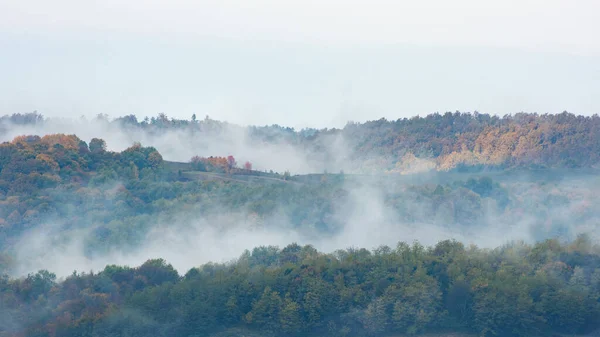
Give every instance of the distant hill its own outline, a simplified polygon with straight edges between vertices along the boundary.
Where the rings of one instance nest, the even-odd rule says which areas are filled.
[[[362,214],[355,214],[355,209],[373,202],[385,215],[379,220],[391,226],[398,223],[413,226],[428,224],[467,229],[508,226],[528,217],[526,230],[536,238],[542,239],[558,235],[571,238],[580,228],[596,228],[600,215],[593,207],[600,199],[596,192],[598,171],[594,169],[530,169],[460,170],[404,175],[393,171],[383,174],[321,173],[298,175],[287,172],[266,172],[228,163],[226,157],[211,157],[206,164],[165,161],[155,148],[135,144],[120,152],[107,151],[104,140],[95,138],[88,143],[74,135],[53,134],[42,136],[21,136],[0,145],[0,254],[13,250],[21,234],[47,223],[57,224],[64,233],[86,228],[86,254],[90,256],[115,248],[133,249],[142,244],[144,236],[162,221],[178,215],[197,213],[208,219],[237,211],[242,219],[231,219],[231,225],[242,222],[250,226],[271,226],[278,229],[283,225],[319,236],[333,235]],[[179,223],[197,221],[195,217],[181,216]]]
[[[588,117],[575,115],[567,112],[552,114],[519,113],[501,117],[477,113],[448,112],[443,114],[436,113],[422,117],[404,118],[393,121],[383,119],[361,123],[349,123],[342,129],[295,129],[277,125],[244,127],[207,118],[186,120],[169,118],[164,114],[140,121],[133,114],[109,121],[106,116],[99,116],[96,123],[106,123],[128,129],[142,130],[153,136],[171,131],[182,131],[197,137],[214,137],[243,133],[248,135],[248,140],[255,146],[262,144],[286,144],[305,153],[307,158],[325,162],[342,160],[351,163],[351,171],[355,173],[378,172],[391,172],[408,173],[432,170],[448,170],[474,167],[517,168],[571,168],[594,167],[600,162],[600,118],[596,115]],[[26,125],[42,125],[50,121],[37,113],[8,115],[0,118],[0,129]]]
[[[600,323],[600,252],[598,240],[600,181],[596,164],[597,117],[519,115],[505,118],[464,114],[445,114],[392,122],[384,120],[347,126],[341,130],[296,131],[275,126],[244,129],[256,144],[288,144],[328,161],[337,149],[329,141],[342,141],[360,174],[345,172],[298,174],[253,169],[250,161],[240,164],[228,153],[215,153],[207,157],[194,156],[187,162],[166,161],[155,147],[135,143],[121,151],[109,151],[103,139],[82,140],[79,136],[65,134],[21,135],[0,145],[0,336],[340,336],[429,336],[433,337],[500,336],[593,336]],[[163,119],[139,123],[133,117],[119,122],[155,135],[177,130],[197,136],[226,135],[237,127],[207,120],[194,122]],[[282,247],[262,245],[231,255],[218,255],[235,243],[253,244],[259,236],[335,244],[329,252],[290,242]],[[103,263],[107,258],[153,254],[152,258],[129,267]],[[16,127],[15,123],[45,123],[43,118],[11,116],[3,127]],[[154,255],[189,259],[185,271]],[[198,260],[203,249],[214,262]],[[437,241],[427,247],[411,239]],[[215,261],[217,256],[233,259],[226,263]],[[465,242],[437,239],[454,236]],[[366,244],[351,248],[356,240]]]

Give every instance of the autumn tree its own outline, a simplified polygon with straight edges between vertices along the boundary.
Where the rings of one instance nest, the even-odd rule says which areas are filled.
[[[148,158],[147,159],[150,166],[150,167],[155,168],[159,167],[163,162],[163,159],[161,154],[157,151],[153,151],[148,154]]]
[[[230,155],[227,157],[227,161],[228,169],[231,170],[237,166],[237,163],[235,159],[232,155]]]
[[[79,149],[80,140],[76,135],[55,134],[45,135],[45,136],[41,138],[41,143],[45,144],[49,147],[52,147],[57,144],[60,144],[63,148],[72,150]]]

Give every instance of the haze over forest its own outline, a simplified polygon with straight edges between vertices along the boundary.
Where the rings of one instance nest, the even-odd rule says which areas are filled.
[[[418,1],[360,0],[127,0],[0,0],[0,337],[408,337],[600,337],[600,207],[600,2],[596,0],[422,0]]]
[[[193,115],[190,119],[173,119],[164,114],[139,120],[134,114],[113,119],[100,115],[92,119],[46,118],[36,112],[0,117],[0,268],[2,274],[0,331],[3,335],[94,336],[198,335],[297,335],[384,336],[395,333],[450,333],[513,336],[546,335],[550,333],[586,334],[597,330],[600,314],[600,248],[598,244],[598,164],[600,160],[600,117],[565,113],[544,115],[524,113],[503,116],[459,112],[348,124],[342,129],[295,129],[283,126],[243,126]]]

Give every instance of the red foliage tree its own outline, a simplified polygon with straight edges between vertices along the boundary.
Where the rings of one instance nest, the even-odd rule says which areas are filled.
[[[244,164],[244,168],[249,171],[252,170],[252,164],[248,161]]]
[[[237,163],[232,155],[229,155],[227,158],[227,163],[230,170],[235,167],[236,167]]]

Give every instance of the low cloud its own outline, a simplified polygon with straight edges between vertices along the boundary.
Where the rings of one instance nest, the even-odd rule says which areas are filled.
[[[591,233],[594,240],[598,240],[596,228],[600,213],[592,207],[598,200],[595,192],[600,185],[600,180],[590,176],[576,176],[542,183],[538,177],[516,175],[495,177],[508,192],[511,208],[507,211],[492,198],[482,197],[467,189],[455,187],[436,209],[417,192],[409,191],[414,186],[430,186],[432,194],[435,186],[470,177],[466,175],[452,180],[428,174],[418,174],[396,181],[393,175],[370,177],[349,176],[343,186],[346,196],[336,202],[330,221],[331,230],[326,233],[317,229],[314,224],[292,225],[291,215],[280,209],[263,218],[242,209],[231,210],[222,204],[208,214],[186,210],[167,220],[158,215],[146,226],[150,229],[136,247],[113,245],[104,253],[90,254],[87,245],[95,227],[65,231],[57,219],[48,219],[23,234],[14,246],[15,260],[14,275],[24,275],[44,268],[65,277],[75,271],[101,270],[108,264],[136,266],[151,258],[164,258],[183,273],[193,267],[209,262],[224,262],[239,257],[243,250],[265,245],[285,246],[291,243],[310,244],[325,252],[352,247],[376,248],[381,245],[393,246],[398,242],[418,241],[426,245],[433,245],[441,240],[454,239],[481,247],[492,248],[513,241],[533,242],[548,237],[559,236],[565,240],[583,232]],[[110,150],[121,151],[135,142],[156,147],[166,160],[187,161],[194,155],[234,155],[240,163],[249,160],[258,170],[290,171],[294,173],[308,173],[343,170],[350,172],[357,167],[350,160],[352,152],[347,140],[336,134],[325,134],[310,147],[284,139],[266,142],[252,138],[249,129],[227,124],[217,124],[215,128],[199,132],[171,128],[152,133],[139,128],[124,127],[116,123],[101,121],[51,119],[36,125],[13,125],[0,136],[2,142],[23,134],[45,135],[55,133],[75,134],[87,141],[95,137],[105,139]],[[401,173],[428,171],[432,163],[407,154],[396,168]],[[463,215],[460,207],[475,209],[475,213]],[[390,202],[390,194],[398,199]],[[475,217],[470,223],[466,216]]]
[[[430,222],[406,222],[385,200],[385,189],[369,184],[346,184],[347,198],[338,205],[333,215],[334,223],[342,224],[329,235],[309,227],[294,227],[290,222],[287,214],[276,212],[272,216],[262,219],[253,214],[225,210],[209,215],[192,212],[182,212],[169,221],[158,218],[155,223],[148,224],[151,228],[138,247],[113,246],[107,252],[90,256],[86,253],[86,239],[93,228],[65,232],[56,224],[42,225],[25,233],[17,244],[15,275],[22,275],[42,269],[47,269],[62,277],[70,275],[74,271],[99,271],[109,264],[136,266],[152,258],[164,258],[182,274],[191,268],[210,262],[226,262],[239,257],[244,250],[262,246],[275,245],[281,248],[291,243],[311,244],[320,250],[327,252],[353,247],[373,249],[381,245],[395,246],[400,241],[409,243],[417,241],[427,246],[433,245],[442,240],[452,239],[486,248],[494,248],[513,241],[535,242],[536,238],[533,229],[539,222],[534,213],[525,213],[516,221],[492,210],[483,215],[481,224],[473,225]],[[573,215],[573,204],[558,208],[548,218],[560,217],[564,220]],[[413,199],[410,205],[415,213],[428,211],[428,206]],[[588,223],[571,229],[570,236],[593,229]],[[570,188],[565,185],[557,187],[564,189]]]

